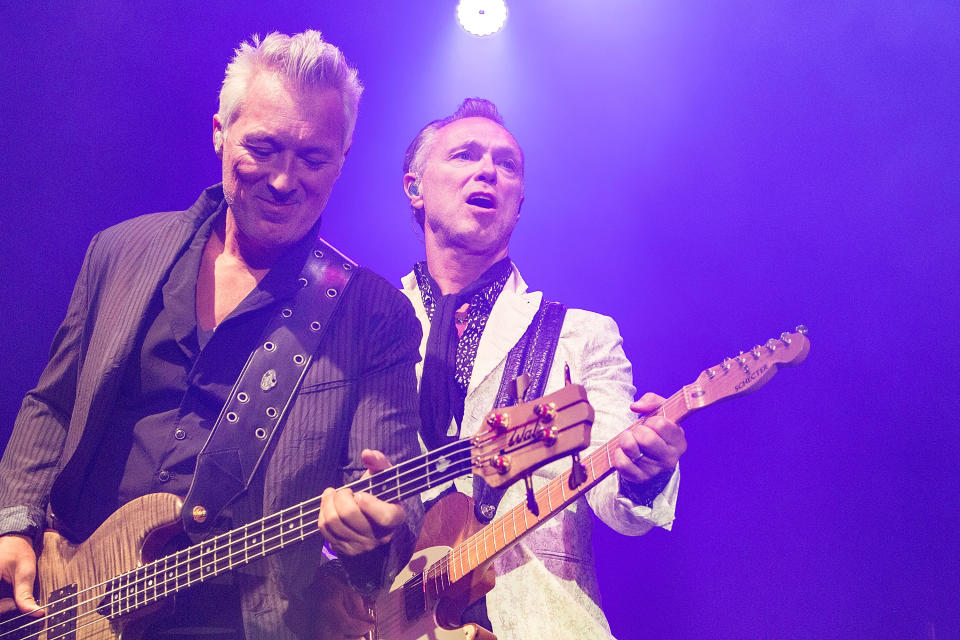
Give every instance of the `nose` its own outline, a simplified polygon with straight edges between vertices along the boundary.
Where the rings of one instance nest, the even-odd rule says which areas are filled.
[[[488,183],[489,184],[495,184],[497,180],[497,173],[495,165],[490,154],[485,154],[479,159],[475,178],[476,180]]]
[[[295,165],[293,156],[280,152],[271,166],[267,181],[267,185],[271,195],[277,202],[283,202],[291,198],[296,191],[296,187],[297,181],[295,173]]]

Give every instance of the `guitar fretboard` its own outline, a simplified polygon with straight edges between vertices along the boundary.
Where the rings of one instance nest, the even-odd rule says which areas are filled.
[[[98,610],[103,616],[114,617],[148,605],[188,587],[225,573],[299,542],[319,532],[317,524],[321,500],[318,496],[149,563],[115,578],[108,583],[104,599]],[[395,503],[469,472],[472,466],[472,446],[470,440],[461,440],[347,485],[350,490],[367,492],[384,501]]]
[[[617,447],[619,436],[597,448],[582,460],[587,480],[574,487],[571,482],[571,471],[563,472],[534,493],[541,515],[536,515],[527,508],[526,503],[520,503],[456,546],[443,558],[429,567],[425,573],[412,577],[408,583],[411,588],[423,589],[429,599],[435,600],[454,583],[493,560],[520,538],[531,531],[577,499],[581,495],[601,481],[613,471],[613,452]],[[639,423],[654,415],[663,415],[675,423],[697,408],[687,401],[688,391],[685,387],[664,401],[656,410],[641,417]]]

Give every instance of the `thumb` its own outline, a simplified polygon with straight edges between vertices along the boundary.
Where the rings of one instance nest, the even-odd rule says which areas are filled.
[[[630,407],[633,412],[641,414],[648,413],[658,408],[665,400],[663,397],[656,394],[648,392],[632,403]]]
[[[35,599],[33,595],[33,588],[36,575],[36,566],[34,561],[30,558],[22,558],[16,563],[13,588],[14,592],[14,600],[19,610],[25,613],[30,613],[35,616],[39,616],[44,613]]]
[[[368,472],[372,474],[382,471],[392,466],[390,462],[384,454],[378,450],[364,449],[361,453],[361,459]]]

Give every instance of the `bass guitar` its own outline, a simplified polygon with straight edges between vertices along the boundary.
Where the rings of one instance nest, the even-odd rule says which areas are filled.
[[[375,605],[375,629],[371,640],[455,640],[493,638],[491,633],[474,625],[461,626],[463,609],[494,588],[495,578],[491,565],[496,558],[528,533],[565,508],[613,471],[613,453],[618,446],[619,436],[592,451],[582,461],[584,473],[575,478],[573,470],[562,473],[535,492],[536,514],[522,502],[483,527],[475,520],[472,499],[460,493],[452,493],[442,498],[427,512],[414,555],[388,591],[378,598]],[[803,325],[793,333],[787,333],[702,372],[694,382],[683,387],[653,411],[641,417],[636,424],[641,424],[651,416],[660,415],[677,422],[694,412],[718,401],[750,393],[765,384],[781,366],[797,365],[805,359],[810,347]]]
[[[39,619],[20,614],[0,625],[0,640],[111,640],[140,638],[149,625],[149,613],[155,613],[162,603],[184,589],[243,566],[318,533],[319,496],[160,558],[159,551],[171,538],[182,531],[181,518],[182,499],[171,494],[156,493],[144,496],[119,508],[85,541],[75,545],[54,531],[45,531],[38,563],[38,601],[47,613]],[[486,419],[487,428],[472,438],[460,440],[350,484],[345,488],[367,492],[387,502],[398,502],[466,473],[481,474],[490,486],[505,486],[534,468],[564,455],[578,452],[589,444],[593,413],[582,385],[570,385],[537,401],[491,412]],[[544,401],[556,406],[556,415],[547,419],[536,412]]]

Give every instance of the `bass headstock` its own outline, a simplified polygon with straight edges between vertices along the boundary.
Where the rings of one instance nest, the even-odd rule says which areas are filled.
[[[772,338],[762,345],[757,345],[702,372],[694,382],[683,389],[685,399],[689,409],[701,408],[720,400],[750,393],[764,385],[781,367],[798,365],[805,359],[809,351],[810,345],[806,326],[800,325],[792,332],[784,332],[777,338]]]
[[[569,383],[561,389],[538,399],[509,407],[499,408],[489,412],[484,419],[484,427],[471,440],[473,473],[482,477],[490,487],[505,486],[534,469],[562,456],[578,452],[589,445],[594,412],[587,399],[586,391],[582,385]]]

